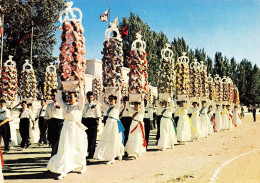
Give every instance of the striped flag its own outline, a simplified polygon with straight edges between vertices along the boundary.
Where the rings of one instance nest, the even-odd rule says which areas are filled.
[[[3,27],[2,22],[2,18],[0,16],[0,38],[2,35],[2,25]]]
[[[109,9],[107,10],[100,16],[101,22],[107,22],[108,20]]]

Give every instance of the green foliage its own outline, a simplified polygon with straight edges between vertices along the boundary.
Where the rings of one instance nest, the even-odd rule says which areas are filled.
[[[23,42],[19,45],[20,40],[24,35],[32,33],[32,24],[34,29],[33,44],[33,66],[35,70],[38,81],[38,88],[42,88],[44,80],[44,74],[46,70],[46,66],[51,62],[57,59],[52,56],[53,48],[57,41],[55,37],[55,32],[58,27],[54,24],[58,21],[58,17],[60,10],[62,10],[64,4],[63,0],[0,0],[0,3],[5,10],[4,17],[4,49],[3,62],[7,60],[9,55],[13,55],[17,65],[18,73],[20,73],[22,69],[23,64],[25,63],[25,59],[30,59],[31,49],[31,37],[26,38]]]

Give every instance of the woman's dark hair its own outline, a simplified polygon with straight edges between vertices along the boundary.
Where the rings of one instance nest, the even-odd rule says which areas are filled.
[[[6,102],[3,98],[2,100],[1,98],[0,103],[6,103]]]
[[[68,95],[75,95],[73,96],[77,98],[77,92],[68,92]]]
[[[113,97],[115,101],[116,99],[117,101],[117,97],[113,95],[109,95],[109,97],[107,98]]]
[[[51,93],[57,93],[57,89],[53,89],[52,88]]]
[[[87,97],[88,97],[92,95],[93,97],[93,92],[89,91],[88,93],[87,91]]]
[[[27,102],[26,101],[22,101],[21,105],[22,104],[26,104],[27,106]]]

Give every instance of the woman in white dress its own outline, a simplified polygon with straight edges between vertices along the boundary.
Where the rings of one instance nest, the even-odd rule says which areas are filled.
[[[240,112],[240,111],[237,105],[234,106],[234,111],[233,115],[234,123],[237,125],[242,124],[241,118],[239,114]]]
[[[188,112],[189,106],[190,104],[188,100],[187,105],[184,105],[185,101],[180,101],[180,103],[178,107],[177,107],[179,118],[177,126],[177,139],[180,143],[181,144],[185,144],[185,142],[190,141],[191,141],[191,129],[190,120],[187,114]]]
[[[86,167],[86,159],[88,147],[88,143],[87,136],[85,132],[86,128],[81,122],[82,112],[84,105],[84,100],[85,102],[84,96],[82,88],[79,93],[79,101],[80,102],[76,103],[77,95],[76,93],[68,93],[68,104],[62,100],[62,91],[58,90],[56,97],[57,102],[63,110],[64,120],[63,126],[61,132],[59,144],[58,148],[58,152],[49,160],[47,167],[51,172],[59,173],[58,179],[62,179],[69,172],[77,168],[81,168],[79,173],[85,173],[87,168]]]
[[[201,124],[199,114],[201,106],[201,104],[197,102],[193,102],[191,107],[189,108],[191,109],[189,109],[192,114],[191,118],[191,122],[192,126],[196,129],[196,133],[192,128],[191,131],[191,139],[194,140],[199,140],[197,139],[201,138]]]
[[[104,110],[105,108],[108,117],[99,141],[94,154],[94,159],[102,160],[104,161],[108,161],[107,164],[113,164],[115,163],[115,159],[117,156],[119,160],[122,160],[122,155],[124,154],[123,137],[123,133],[124,129],[122,124],[119,120],[119,112],[121,97],[121,91],[119,87],[117,97],[118,95],[117,100],[115,96],[111,95],[109,97],[109,104],[104,103],[103,98],[103,94],[102,92],[99,98],[99,100],[100,106],[101,104]]]
[[[227,109],[226,110],[225,105],[222,105],[222,111],[221,115],[222,121],[222,129],[227,130],[228,130],[228,114],[229,116]]]
[[[212,125],[210,123],[210,119],[209,119],[207,114],[209,105],[210,105],[210,102],[209,101],[205,102],[207,101],[202,101],[202,105],[200,110],[200,114],[201,130],[201,134],[202,138],[204,137],[208,137],[208,134],[211,134],[213,130],[211,131],[209,130],[211,126],[212,128],[213,129]]]
[[[213,106],[211,104],[208,109],[208,113],[207,114],[210,121],[209,130],[209,134],[212,134],[216,131],[215,128],[216,130],[215,121],[214,115],[213,108],[214,107],[216,106],[211,107]]]
[[[216,104],[215,113],[215,118],[216,128],[216,132],[219,132],[222,128],[222,122],[221,111],[222,113],[221,106],[218,104]]]
[[[229,104],[227,106],[227,111],[228,115],[227,113],[228,117],[228,129],[229,129],[233,128],[233,124],[236,128],[236,124],[234,124],[233,118],[233,114]]]
[[[130,155],[133,155],[135,160],[138,156],[142,156],[142,153],[146,152],[146,146],[147,144],[145,139],[144,124],[143,120],[144,116],[145,109],[144,106],[144,102],[142,101],[141,103],[137,102],[134,102],[134,109],[130,108],[132,107],[128,108],[132,111],[129,111],[133,114],[132,117],[132,121],[130,127],[129,133],[128,140],[125,147],[125,151]]]
[[[177,137],[176,139],[177,131],[176,126],[174,120],[172,119],[172,115],[174,111],[174,105],[172,100],[170,99],[169,101],[165,101],[163,102],[164,106],[164,108],[162,112],[162,116],[160,126],[160,136],[157,147],[163,151],[167,149],[168,148],[173,148],[175,143],[176,145],[177,143]],[[170,106],[169,104],[170,102]]]

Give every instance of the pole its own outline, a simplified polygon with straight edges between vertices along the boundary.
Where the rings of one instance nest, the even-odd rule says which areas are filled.
[[[33,21],[32,23],[32,30],[31,43],[31,57],[30,55],[31,61],[31,65],[33,62],[32,61],[32,57],[33,43]]]
[[[108,27],[109,29],[110,16],[110,12],[111,14],[110,10],[110,6],[109,6],[108,19]]]
[[[4,25],[3,27],[4,23],[4,13],[2,12],[3,13],[1,17],[2,19],[2,25],[1,38],[2,36],[1,45],[1,57],[0,72],[0,76],[3,76],[1,75],[2,73],[2,67],[3,53],[3,48],[4,42],[3,44],[4,30]]]

